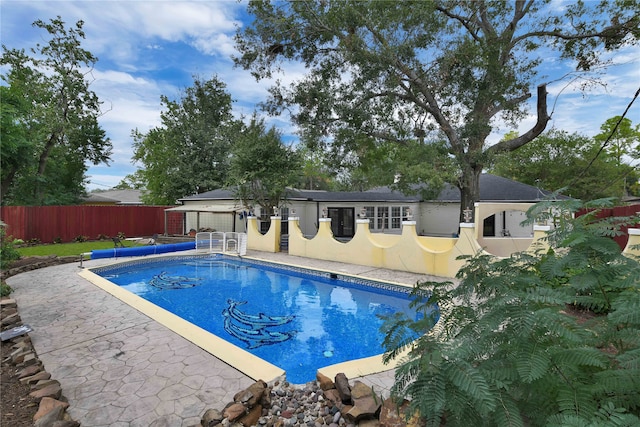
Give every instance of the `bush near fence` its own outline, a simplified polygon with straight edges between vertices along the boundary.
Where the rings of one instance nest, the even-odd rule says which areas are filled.
[[[6,225],[6,234],[27,241],[37,239],[43,243],[51,243],[55,241],[68,242],[75,241],[80,235],[92,240],[102,236],[114,237],[121,233],[128,237],[150,236],[165,233],[165,209],[174,206],[103,206],[75,205],[73,206],[1,206],[0,211],[0,218]],[[167,234],[183,234],[183,213],[167,212]]]

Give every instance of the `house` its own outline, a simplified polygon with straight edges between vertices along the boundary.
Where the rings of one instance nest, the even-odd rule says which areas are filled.
[[[142,190],[126,189],[123,190],[117,190],[95,191],[88,194],[89,195],[82,200],[82,205],[141,205],[145,204],[141,201]]]
[[[403,220],[411,219],[416,221],[416,230],[420,235],[449,237],[457,235],[459,226],[460,192],[455,186],[446,185],[435,200],[424,200],[418,195],[406,195],[386,187],[382,187],[366,191],[342,192],[290,189],[282,207],[274,211],[274,207],[255,207],[252,213],[259,217],[261,231],[265,232],[269,226],[269,218],[274,215],[283,217],[282,234],[288,234],[286,219],[290,216],[299,217],[299,224],[303,234],[310,237],[315,235],[320,217],[332,218],[331,226],[334,238],[347,240],[354,236],[356,218],[370,218],[370,231],[380,233],[400,234]],[[490,174],[482,174],[480,180],[480,207],[475,207],[481,217],[476,219],[480,225],[479,238],[506,237],[532,237],[534,227],[519,225],[526,217],[525,212],[531,205],[548,197],[550,193],[535,187]],[[186,229],[227,231],[245,231],[249,208],[235,198],[233,191],[226,189],[219,189],[179,199],[183,205],[169,210],[185,212]]]

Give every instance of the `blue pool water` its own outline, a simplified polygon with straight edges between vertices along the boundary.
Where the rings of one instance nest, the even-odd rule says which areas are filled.
[[[292,267],[279,266],[265,262],[218,255],[167,258],[94,269],[95,273],[231,343],[285,370],[288,381],[299,384],[314,380],[318,368],[342,362],[381,354],[384,335],[379,331],[383,321],[378,316],[402,311],[415,320],[420,316],[409,308],[408,289],[401,286],[347,277],[340,281],[334,275]]]

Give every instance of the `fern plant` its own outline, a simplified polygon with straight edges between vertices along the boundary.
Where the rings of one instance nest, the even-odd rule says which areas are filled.
[[[435,303],[440,307],[440,319],[431,314],[418,321],[397,317],[385,321],[385,361],[397,358],[404,349],[410,350],[397,369],[392,393],[411,402],[409,415],[418,412],[429,426],[640,426],[640,262],[623,255],[610,237],[618,232],[624,219],[596,220],[596,212],[576,218],[572,214],[582,206],[574,201],[540,203],[529,211],[529,221],[538,221],[553,217],[556,227],[548,236],[549,249],[515,254],[503,259],[481,254],[471,257],[458,275],[459,282],[429,282],[418,284],[413,293],[413,307],[425,312]],[[423,334],[417,341],[412,339],[417,331]]]

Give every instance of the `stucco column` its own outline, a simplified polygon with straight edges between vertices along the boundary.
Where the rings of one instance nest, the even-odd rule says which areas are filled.
[[[629,238],[626,246],[623,251],[624,255],[640,256],[640,250],[638,246],[640,243],[640,228],[628,228],[628,234]],[[636,246],[636,249],[631,247]]]
[[[318,230],[317,237],[328,238],[334,239],[333,238],[333,234],[331,228],[331,218],[319,218],[319,226]]]
[[[402,236],[415,236],[417,235],[416,230],[416,223],[418,222],[411,220],[413,221],[402,221]]]
[[[260,232],[257,225],[257,217],[248,217],[247,238],[247,249],[258,250],[268,252],[280,252],[280,246],[281,222],[281,217],[272,215],[269,229],[267,233],[263,235]]]
[[[551,230],[551,226],[547,225],[540,225],[534,224],[533,229],[533,239],[530,246],[529,245],[528,251],[544,250],[546,251],[549,247],[547,239],[548,234]]]
[[[289,239],[288,245],[289,243],[288,251],[290,255],[306,256],[306,246],[307,240],[304,236],[300,228],[299,223],[300,218],[296,216],[288,218]]]
[[[464,255],[474,256],[482,250],[475,236],[476,234],[475,223],[464,223],[460,223],[460,234],[455,245],[450,253],[448,265],[448,277],[454,277],[462,266],[466,263],[466,260],[462,260],[458,259],[459,256]]]

